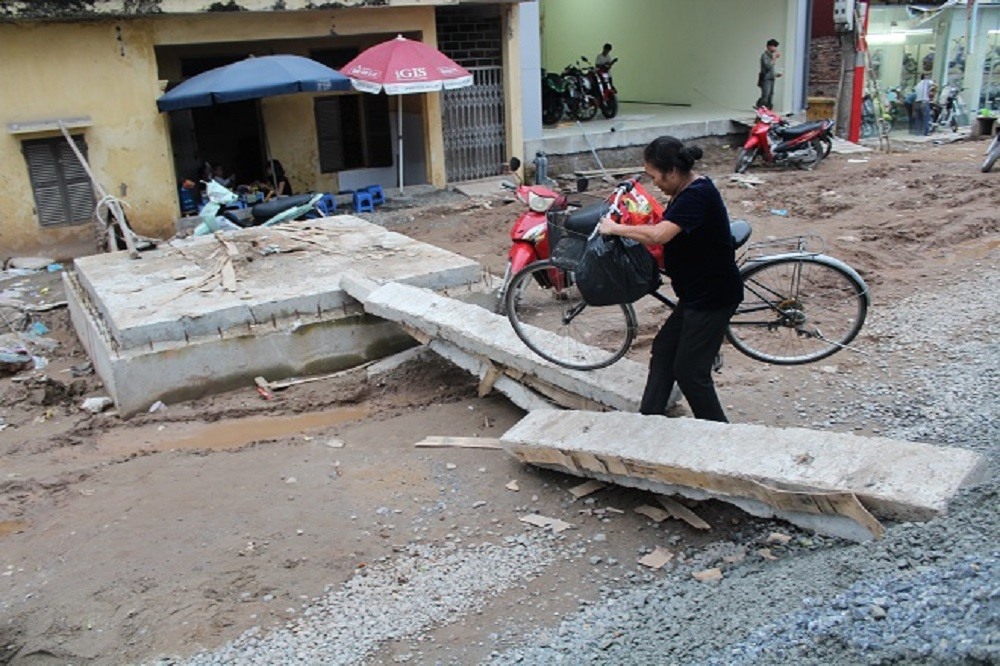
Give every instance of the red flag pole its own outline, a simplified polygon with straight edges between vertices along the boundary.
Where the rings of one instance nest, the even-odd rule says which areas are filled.
[[[860,25],[856,26],[857,39],[856,44],[852,96],[851,114],[849,126],[848,140],[855,143],[860,140],[861,120],[861,111],[864,93],[865,59],[867,51],[867,42],[866,38],[868,25],[870,3],[859,3],[863,8],[859,13]]]

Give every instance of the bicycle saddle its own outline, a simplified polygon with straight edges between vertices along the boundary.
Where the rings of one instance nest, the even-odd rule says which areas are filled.
[[[739,248],[747,242],[752,232],[752,226],[745,220],[742,219],[732,220],[730,227],[734,243],[734,249]]]

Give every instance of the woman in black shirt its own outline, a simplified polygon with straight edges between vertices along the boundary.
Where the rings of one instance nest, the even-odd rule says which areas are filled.
[[[719,351],[730,318],[743,297],[743,286],[735,260],[735,251],[727,210],[718,190],[709,178],[692,171],[693,164],[702,156],[701,148],[685,145],[675,137],[663,136],[653,141],[644,151],[645,170],[652,180],[670,199],[662,220],[654,225],[629,226],[618,224],[606,216],[600,223],[601,234],[629,237],[648,245],[663,244],[665,269],[679,302],[653,341],[648,375],[640,409],[642,414],[664,414],[675,380],[697,419],[727,422],[726,416],[716,394],[711,374],[712,363]]]

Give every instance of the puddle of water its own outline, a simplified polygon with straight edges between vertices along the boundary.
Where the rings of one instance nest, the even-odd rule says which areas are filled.
[[[0,521],[0,538],[25,531],[28,527],[28,523],[25,521]]]
[[[188,450],[195,449],[218,450],[235,449],[257,441],[298,435],[346,422],[363,419],[368,415],[368,409],[364,407],[346,407],[324,411],[285,416],[256,416],[225,420],[213,423],[194,422],[153,424],[137,428],[116,430],[107,433],[98,439],[97,446],[98,452],[105,455],[127,454],[142,451]]]

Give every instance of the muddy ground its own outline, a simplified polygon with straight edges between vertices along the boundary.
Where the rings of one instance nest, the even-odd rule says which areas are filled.
[[[277,626],[297,616],[303,603],[374,563],[385,561],[407,543],[489,542],[534,529],[516,519],[531,511],[573,522],[565,539],[588,543],[588,557],[566,557],[532,582],[509,590],[469,622],[459,618],[428,630],[421,642],[421,663],[476,663],[503,646],[498,638],[553,625],[581,599],[597,599],[601,586],[620,586],[642,551],[667,542],[697,549],[757,521],[733,509],[713,502],[691,505],[714,529],[704,534],[672,520],[657,525],[629,510],[649,500],[642,492],[608,489],[584,502],[566,492],[580,480],[522,466],[496,450],[416,449],[413,444],[430,435],[498,437],[523,414],[498,394],[478,398],[474,378],[429,355],[376,378],[360,372],[282,390],[266,401],[252,387],[121,421],[114,413],[88,414],[79,408],[85,398],[103,395],[98,377],[79,372],[86,361],[62,308],[34,315],[59,347],[44,351],[47,367],[0,380],[0,664],[105,664],[136,663],[215,648],[253,626]],[[828,253],[854,265],[872,287],[873,311],[917,290],[932,291],[961,281],[970,267],[995,265],[1000,238],[1000,174],[979,173],[985,142],[959,142],[940,146],[924,144],[889,154],[833,155],[812,172],[754,167],[748,172],[766,182],[751,190],[728,180],[736,151],[727,145],[708,145],[703,168],[719,185],[733,215],[753,223],[755,240],[807,233],[823,238]],[[893,367],[866,353],[877,341],[863,330],[855,351],[846,351],[810,367],[776,367],[753,362],[728,347],[717,383],[731,420],[769,425],[801,425],[864,433],[879,432],[879,423],[833,418],[851,381],[893,381]],[[499,190],[494,198],[469,199],[455,193],[414,201],[414,207],[374,216],[389,228],[475,259],[496,275],[502,274],[510,224],[520,209]],[[58,300],[59,273],[42,272],[0,281],[0,293],[11,288],[36,302]],[[641,307],[642,332],[632,355],[643,360],[663,312],[654,304]],[[370,657],[372,664],[410,659],[410,641],[388,642]],[[614,507],[626,512],[594,515],[595,507]]]

